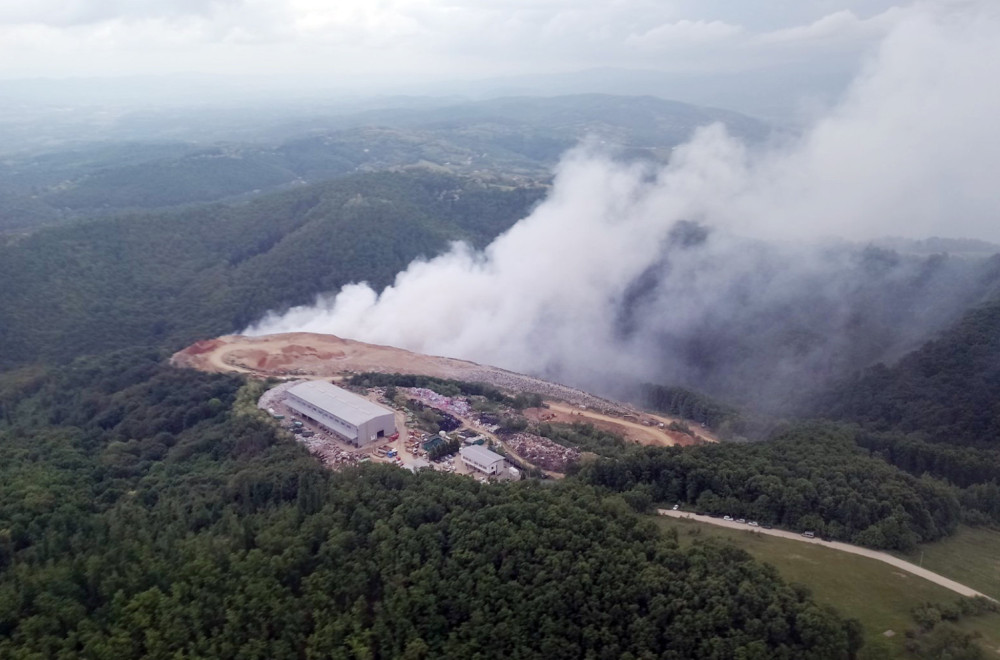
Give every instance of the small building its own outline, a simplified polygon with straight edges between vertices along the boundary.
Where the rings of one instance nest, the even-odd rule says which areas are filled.
[[[317,380],[300,383],[288,389],[285,404],[292,409],[318,424],[356,447],[363,447],[396,433],[394,412],[355,394],[324,381]]]
[[[500,477],[505,468],[505,460],[503,456],[492,451],[480,445],[463,446],[460,450],[460,454],[464,463],[469,466],[487,475]]]

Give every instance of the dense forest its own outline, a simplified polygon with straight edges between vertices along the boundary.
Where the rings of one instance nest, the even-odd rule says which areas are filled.
[[[1000,417],[997,413],[997,402],[1000,398],[1000,298],[970,311],[956,324],[891,366],[879,363],[843,384],[821,400],[817,412],[833,418],[855,421],[870,429],[879,431],[924,432],[929,441],[987,449],[1000,449]]]
[[[167,346],[175,349],[201,338],[238,331],[270,310],[313,301],[317,293],[333,291],[352,281],[368,281],[378,288],[389,284],[397,272],[418,256],[438,254],[451,240],[462,239],[481,247],[524,215],[545,191],[536,187],[498,188],[447,175],[379,173],[355,176],[271,196],[244,205],[196,207],[182,212],[118,217],[41,231],[13,244],[0,247],[0,369],[35,361],[56,361],[107,350],[138,346]]]
[[[733,548],[704,543],[686,551],[629,511],[621,500],[578,482],[548,489],[533,482],[488,487],[460,477],[440,474],[413,475],[391,466],[372,466],[329,474],[254,409],[260,385],[245,385],[237,378],[175,370],[161,365],[159,354],[128,352],[79,360],[65,369],[14,371],[3,376],[3,421],[0,425],[0,655],[6,657],[431,658],[435,657],[528,658],[847,658],[858,648],[858,627],[815,605],[804,591],[784,585],[774,571]]]
[[[580,475],[584,481],[623,493],[640,508],[656,502],[685,502],[703,512],[757,520],[800,531],[811,530],[828,537],[877,548],[910,549],[916,542],[935,540],[953,531],[961,517],[960,503],[951,487],[927,477],[919,478],[907,475],[857,447],[850,431],[833,426],[802,425],[762,443],[707,445],[690,448],[642,448],[619,460],[601,459],[583,466]]]

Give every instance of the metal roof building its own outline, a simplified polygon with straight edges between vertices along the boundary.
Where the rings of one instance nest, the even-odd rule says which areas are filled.
[[[395,433],[395,415],[393,411],[376,404],[362,397],[324,381],[318,380],[300,383],[288,389],[285,403],[289,407],[326,428],[356,446],[364,446]]]
[[[503,456],[492,451],[480,445],[472,445],[461,447],[460,452],[463,462],[477,470],[489,475],[499,475],[504,468],[505,464],[505,460]]]

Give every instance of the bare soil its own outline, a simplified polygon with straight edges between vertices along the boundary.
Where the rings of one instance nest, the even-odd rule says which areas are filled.
[[[615,434],[642,445],[689,446],[704,441],[716,441],[706,432],[697,432],[694,436],[660,427],[660,423],[666,427],[676,419],[645,412],[626,413],[630,419],[608,415],[592,410],[587,410],[556,402],[549,402],[547,408],[526,409],[524,413],[529,420],[539,422],[547,421],[566,424],[581,423],[588,423],[602,430]]]
[[[664,428],[676,419],[639,410],[632,406],[604,399],[574,388],[474,362],[421,354],[393,347],[370,344],[317,333],[287,333],[254,337],[231,335],[198,342],[172,356],[171,363],[176,366],[220,373],[239,372],[265,378],[343,378],[355,373],[369,372],[422,374],[435,377],[486,383],[509,392],[532,392],[540,394],[550,407],[528,415],[539,422],[547,412],[553,421],[589,423],[638,443],[649,445],[693,444],[700,439]],[[712,441],[717,439],[699,427],[696,432],[701,440]]]

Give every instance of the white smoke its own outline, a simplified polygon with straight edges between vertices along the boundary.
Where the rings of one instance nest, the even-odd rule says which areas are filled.
[[[699,130],[689,143],[676,149],[668,165],[658,168],[621,163],[585,144],[566,155],[557,170],[552,192],[544,203],[481,252],[459,243],[442,256],[414,262],[379,294],[363,283],[345,286],[337,295],[263,319],[246,333],[313,331],[479,361],[588,386],[619,373],[652,379],[663,366],[650,360],[650,343],[691,333],[713,322],[724,323],[734,301],[779,303],[804,284],[830,288],[824,273],[843,258],[800,243],[829,235],[860,239],[889,235],[924,237],[935,235],[1000,239],[1000,118],[1000,21],[995,10],[976,3],[929,3],[914,10],[890,33],[840,104],[792,142],[751,151],[716,124]],[[621,306],[643,274],[652,268],[669,268],[669,277],[656,280],[645,317],[632,319],[633,331],[622,332]],[[711,228],[708,240],[696,250],[677,248],[670,234],[679,220],[693,220]],[[785,271],[759,277],[769,255],[749,249],[745,238],[781,240]],[[735,295],[748,280],[759,283],[759,289]]]

